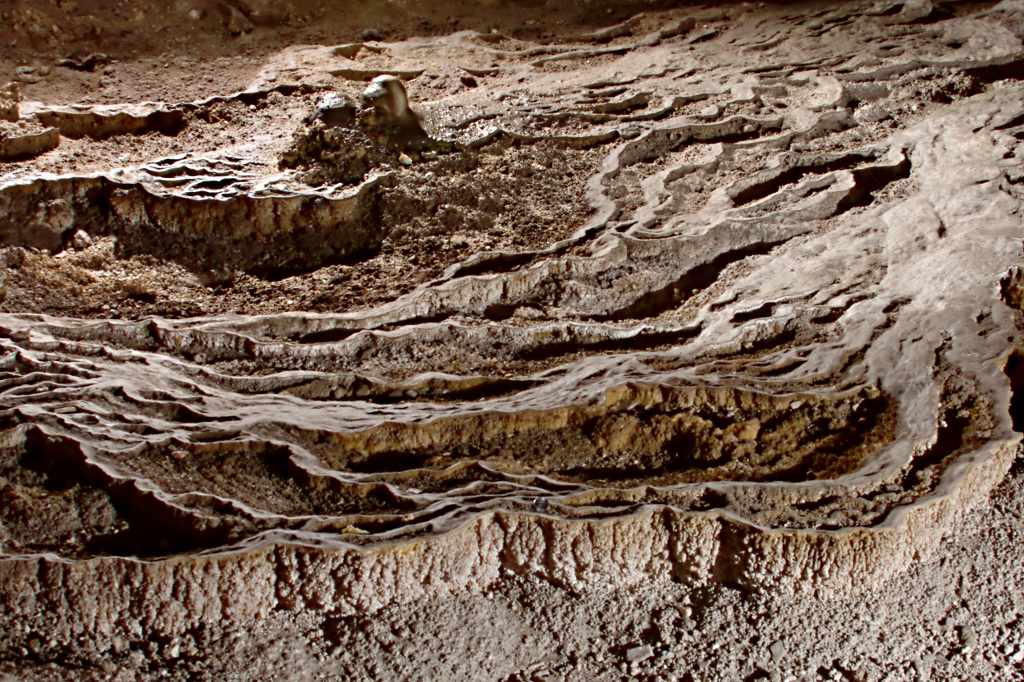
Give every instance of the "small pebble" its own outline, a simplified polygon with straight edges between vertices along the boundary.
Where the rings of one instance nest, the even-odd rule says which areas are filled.
[[[79,230],[74,233],[71,241],[74,248],[80,250],[88,248],[93,243],[90,236],[85,230]]]
[[[964,652],[968,652],[978,647],[978,637],[975,630],[972,626],[968,625],[962,630],[963,650]]]
[[[630,647],[626,650],[625,657],[631,663],[635,663],[644,660],[653,656],[653,650],[651,646],[645,644]]]
[[[402,153],[398,158],[399,162],[403,165],[408,166],[412,165],[413,161],[411,157],[404,153]]]
[[[785,647],[781,640],[776,640],[769,648],[773,662],[777,664],[784,658],[786,652]]]

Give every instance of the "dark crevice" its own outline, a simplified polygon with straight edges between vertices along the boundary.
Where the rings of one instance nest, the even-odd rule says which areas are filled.
[[[186,405],[179,399],[157,399],[147,399],[131,395],[122,387],[116,387],[111,390],[111,395],[130,404],[138,406],[142,412],[148,412],[155,413],[163,419],[174,422],[188,424],[223,422],[233,421],[233,417],[209,417],[201,414]]]
[[[964,73],[977,79],[983,83],[987,84],[1002,80],[1020,80],[1024,75],[1024,52],[1018,52],[1007,56],[987,61],[977,65],[963,67]]]
[[[500,379],[488,381],[471,387],[449,389],[438,391],[430,389],[412,389],[419,391],[417,397],[427,400],[466,401],[475,401],[504,396],[520,392],[536,386],[539,382],[520,379]],[[400,395],[391,394],[371,395],[363,398],[354,399],[380,404],[389,404],[409,402],[417,399],[404,393]]]
[[[579,352],[592,352],[641,351],[663,346],[674,345],[685,342],[698,336],[701,331],[700,327],[643,332],[626,338],[612,338],[589,342],[574,340],[567,340],[548,344],[520,353],[518,359],[526,361],[538,361]]]
[[[721,529],[719,533],[719,549],[712,571],[712,578],[715,583],[734,588],[742,588],[743,565],[744,559],[749,550],[744,541],[750,531],[736,523],[723,518],[721,522]]]
[[[890,315],[898,312],[910,302],[910,299],[906,298],[896,298],[887,304],[882,310],[883,314]]]
[[[49,486],[58,489],[78,485],[100,489],[108,495],[120,518],[127,522],[127,528],[86,539],[85,550],[92,555],[130,556],[146,558],[186,553],[224,545],[228,541],[232,524],[205,524],[200,519],[165,504],[150,493],[139,490],[131,480],[114,479],[87,460],[78,443],[69,439],[49,436],[37,428],[27,432],[23,466],[46,475]]]
[[[769,475],[749,479],[759,481],[772,481],[797,483],[803,481],[832,479],[852,471],[860,462],[851,456],[864,441],[867,434],[891,431],[893,415],[892,406],[885,395],[864,399],[854,414],[840,428],[835,428],[824,419],[804,436],[801,441],[815,443],[809,454],[796,464],[784,469],[773,469]]]
[[[520,306],[516,304],[495,303],[486,307],[482,315],[487,319],[493,321],[503,321],[512,317]]]
[[[771,316],[776,304],[774,301],[769,301],[755,308],[738,312],[732,316],[733,323],[740,323],[752,320]]]
[[[801,163],[802,159],[791,167],[780,172],[770,179],[752,184],[735,193],[732,198],[736,206],[741,206],[768,196],[779,190],[783,186],[797,182],[806,176],[816,174],[822,174],[850,168],[875,158],[874,154],[867,152],[854,152],[829,159],[821,160],[811,163]]]
[[[727,495],[715,489],[705,487],[701,493],[699,498],[696,499],[691,508],[695,511],[710,511],[716,509],[723,509],[729,506],[730,501]]]
[[[565,243],[557,247],[538,252],[508,253],[491,253],[470,264],[459,264],[452,277],[465,277],[492,274],[501,274],[518,270],[540,258],[550,258],[562,255],[571,249],[579,247],[602,232],[605,226],[600,225],[589,228],[579,239],[569,240]],[[636,222],[629,222],[619,226],[628,228]]]
[[[837,204],[836,216],[857,207],[870,205],[874,199],[873,192],[880,190],[895,181],[909,177],[912,169],[912,164],[909,158],[905,156],[901,162],[893,166],[875,166],[863,168],[852,171],[854,178],[854,188]]]
[[[429,324],[444,321],[450,317],[450,313],[446,311],[439,311],[432,314],[412,317],[405,320],[400,323],[381,325],[375,329],[379,331],[393,331],[405,327],[422,324]]]
[[[461,266],[458,271],[458,276],[469,276],[499,272],[506,272],[520,267],[532,261],[538,254],[527,252],[510,254],[504,253],[481,259],[471,265]]]
[[[370,454],[360,461],[351,460],[347,463],[346,470],[358,473],[388,473],[408,471],[423,468],[424,462],[436,453],[430,450],[420,450],[416,451],[388,451]]]
[[[965,0],[961,1],[953,0],[946,0],[948,1],[936,3],[955,16],[967,16],[989,10],[1000,4],[1000,0]]]
[[[1008,358],[1004,371],[1009,380],[1011,389],[1010,414],[1014,431],[1024,434],[1024,355],[1015,350]]]
[[[835,308],[830,308],[829,310],[811,318],[809,322],[816,324],[830,324],[839,320],[846,312],[848,308],[842,307],[837,307]]]
[[[698,292],[714,284],[726,268],[735,263],[751,256],[768,254],[780,242],[757,242],[741,248],[725,252],[710,262],[698,265],[670,284],[660,289],[646,293],[627,306],[610,313],[594,317],[594,319],[613,320],[641,319],[656,316],[675,307]]]
[[[953,409],[947,409],[943,414],[938,430],[935,443],[926,452],[915,458],[907,479],[913,481],[914,475],[926,469],[941,464],[964,447],[964,436],[971,425],[970,418],[959,415],[959,410]]]
[[[297,336],[294,340],[302,344],[310,344],[331,343],[343,341],[358,332],[363,330],[357,329],[333,328],[308,333]]]
[[[1021,113],[1011,119],[1007,122],[994,128],[994,130],[1001,131],[1008,130],[1019,126],[1024,125],[1024,113]]]

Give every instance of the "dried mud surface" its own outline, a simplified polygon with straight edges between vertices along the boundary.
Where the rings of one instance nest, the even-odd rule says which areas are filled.
[[[0,620],[0,670],[33,679],[841,679],[1007,679],[1024,673],[1015,568],[979,548],[986,532],[1008,547],[1020,536],[1019,432],[1024,428],[1023,260],[1024,3],[910,2],[590,8],[564,3],[525,22],[508,7],[494,6],[493,27],[478,14],[428,30],[401,11],[355,43],[286,34],[310,20],[300,6],[241,0],[235,4],[178,8],[198,23],[220,11],[216,29],[254,55],[189,80],[189,64],[170,59],[161,101],[146,82],[107,84],[87,102],[65,73],[141,67],[153,54],[85,57],[15,68],[16,85],[0,90]],[[36,7],[13,12],[39,53],[63,48]],[[74,38],[80,48],[102,46],[103,30]]]

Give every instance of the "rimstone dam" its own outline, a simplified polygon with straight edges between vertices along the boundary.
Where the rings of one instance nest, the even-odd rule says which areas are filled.
[[[1024,680],[1024,158],[1024,1],[883,0],[862,2],[606,2],[602,0],[112,3],[31,0],[1,3],[0,246],[0,680],[491,680],[498,682],[621,680]]]

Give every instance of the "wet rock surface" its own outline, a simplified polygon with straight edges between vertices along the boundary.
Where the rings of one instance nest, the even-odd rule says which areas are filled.
[[[544,37],[456,29],[436,37],[287,47],[269,56],[242,91],[186,102],[75,104],[9,98],[0,151],[7,141],[49,134],[52,145],[0,158],[0,657],[13,673],[42,678],[167,674],[180,679],[261,679],[267,660],[286,678],[346,675],[370,679],[782,679],[786,673],[881,680],[887,673],[944,679],[1017,672],[1019,596],[1003,583],[978,577],[968,554],[986,527],[1009,540],[1018,534],[1022,326],[1023,9],[1016,3],[689,7],[609,18],[608,26]],[[936,622],[934,646],[918,652],[885,640],[824,640],[775,614],[781,603],[808,623],[850,614],[902,584],[908,598],[870,607],[913,641],[912,603]],[[293,14],[264,2],[225,6],[225,25],[241,36]],[[988,590],[941,608],[928,590]],[[444,638],[433,611],[459,618]],[[983,576],[1014,573],[987,558]]]

